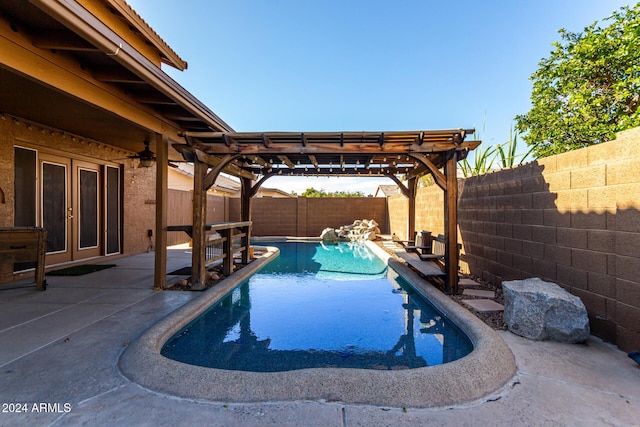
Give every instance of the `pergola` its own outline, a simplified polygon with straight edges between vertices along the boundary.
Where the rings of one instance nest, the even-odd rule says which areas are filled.
[[[432,175],[435,183],[444,190],[446,292],[458,293],[457,186],[457,162],[478,146],[481,141],[465,141],[466,136],[473,134],[474,129],[453,129],[447,130],[396,131],[386,132],[231,132],[184,131],[185,144],[172,144],[186,160],[194,163],[193,230],[193,249],[192,282],[195,287],[203,286],[206,270],[200,256],[205,243],[206,213],[206,190],[212,186],[220,171],[239,177],[242,185],[241,202],[241,221],[251,221],[251,199],[263,183],[272,176],[339,176],[388,177],[397,183],[401,191],[409,200],[408,232],[411,237],[415,231],[415,197],[419,178],[428,174]],[[155,270],[157,275],[163,272]]]

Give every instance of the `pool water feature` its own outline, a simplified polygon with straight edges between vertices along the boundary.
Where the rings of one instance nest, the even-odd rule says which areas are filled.
[[[469,339],[462,332],[365,246],[348,243],[328,244],[317,242],[281,242],[268,244],[279,248],[281,255],[237,287],[168,340],[161,350],[163,356],[189,364],[221,369],[260,372],[276,372],[310,368],[349,368],[391,370],[419,368],[451,362],[467,355],[474,349]]]

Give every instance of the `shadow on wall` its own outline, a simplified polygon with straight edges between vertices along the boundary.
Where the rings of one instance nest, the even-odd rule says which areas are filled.
[[[460,181],[459,226],[463,248],[461,259],[462,270],[495,284],[508,280],[536,277],[555,282],[581,298],[588,310],[592,333],[618,345],[623,351],[640,347],[640,213],[636,207],[639,184],[616,178],[613,168],[605,162],[590,165],[586,162],[571,165],[561,164],[560,155],[516,167]]]

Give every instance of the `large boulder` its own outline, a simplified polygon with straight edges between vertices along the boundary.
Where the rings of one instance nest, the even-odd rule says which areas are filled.
[[[336,242],[340,240],[334,228],[325,228],[322,232],[320,236],[323,242]]]
[[[356,220],[351,224],[342,226],[337,229],[331,228],[327,228],[322,231],[321,237],[324,242],[353,241],[374,240],[379,233],[380,235],[380,230],[376,221],[372,219],[371,221],[364,219],[366,220]]]
[[[546,282],[538,278],[532,278],[523,280],[507,281],[502,283],[505,304],[504,313],[504,320],[511,332],[524,337],[536,340],[550,340],[562,342],[576,343],[585,341],[589,336],[590,332],[586,308],[579,297],[572,295],[556,284],[551,282]]]

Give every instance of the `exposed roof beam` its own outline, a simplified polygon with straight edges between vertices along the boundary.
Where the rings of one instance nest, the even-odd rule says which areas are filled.
[[[232,131],[231,127],[188,91],[178,84],[155,64],[122,39],[117,33],[92,14],[77,1],[68,1],[30,0],[30,2],[106,54],[112,56],[117,55],[119,64],[143,77],[144,81],[177,102],[188,111],[201,118],[212,129],[218,129],[222,131]]]
[[[148,92],[146,93],[142,93],[134,94],[135,99],[139,102],[144,104],[165,105],[169,105],[173,106],[178,105],[176,102],[161,94],[157,92]]]
[[[92,74],[95,79],[99,81],[111,83],[122,83],[145,84],[149,84],[134,74],[125,69],[112,67],[111,68],[105,67],[101,67],[101,68],[93,70]]]
[[[173,121],[180,122],[199,122],[202,120],[194,116],[186,114],[164,113],[163,116],[168,119]]]
[[[32,40],[32,44],[36,47],[44,49],[50,49],[74,51],[94,51],[99,52],[100,50],[83,39],[79,37],[74,33],[70,31],[60,30],[44,30],[33,33]]]

